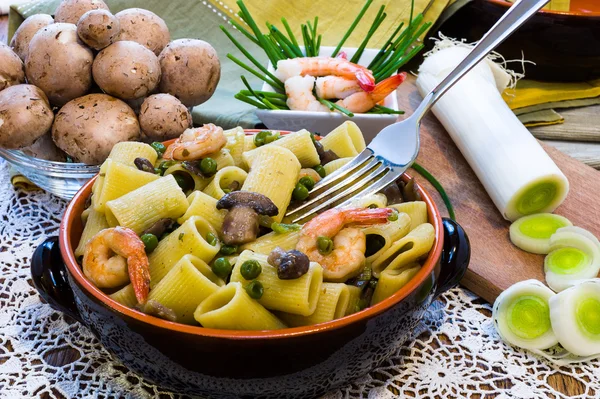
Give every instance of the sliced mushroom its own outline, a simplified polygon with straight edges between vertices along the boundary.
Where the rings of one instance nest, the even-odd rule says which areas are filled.
[[[228,209],[229,211],[225,217],[222,228],[223,241],[229,245],[239,245],[256,240],[259,230],[259,215],[274,216],[279,212],[277,206],[267,197],[258,193],[243,191],[233,191],[222,197],[217,203],[217,209]]]
[[[310,264],[309,258],[303,253],[297,250],[284,251],[281,247],[277,247],[269,254],[267,261],[268,263],[277,268],[278,278],[284,280],[295,279],[299,278],[308,272]]]

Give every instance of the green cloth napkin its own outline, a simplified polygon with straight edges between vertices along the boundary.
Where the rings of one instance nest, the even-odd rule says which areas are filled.
[[[233,96],[241,89],[243,85],[239,78],[242,69],[226,58],[227,53],[237,54],[238,50],[234,46],[219,28],[219,25],[228,23],[220,15],[200,0],[177,0],[173,1],[159,0],[105,0],[113,14],[124,9],[137,7],[147,9],[162,17],[168,25],[172,39],[187,38],[194,38],[207,41],[217,50],[222,69],[220,82],[213,97],[205,103],[194,108],[193,113],[194,124],[201,124],[209,121],[225,128],[232,128],[236,126],[251,128],[260,123],[254,112],[254,107],[235,100]],[[9,40],[25,18],[33,14],[42,13],[53,14],[60,0],[47,0],[18,6],[12,6],[9,15]],[[266,65],[266,57],[258,51],[251,50],[257,47],[238,32],[233,32],[237,39],[246,45],[255,56]],[[245,74],[254,87],[260,87],[262,81]]]

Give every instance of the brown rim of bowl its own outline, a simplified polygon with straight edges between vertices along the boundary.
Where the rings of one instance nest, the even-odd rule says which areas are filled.
[[[443,228],[441,215],[431,196],[418,185],[419,192],[427,206],[429,219],[433,224],[436,235],[434,245],[420,271],[400,290],[376,305],[367,308],[359,312],[332,321],[309,326],[289,328],[278,330],[255,331],[214,329],[171,322],[146,314],[118,303],[92,284],[84,275],[76,260],[70,238],[73,220],[81,216],[80,212],[76,213],[74,208],[82,208],[90,192],[96,177],[89,181],[78,191],[69,204],[63,216],[59,231],[59,238],[61,254],[69,272],[76,282],[106,306],[119,313],[145,323],[158,327],[176,331],[182,333],[235,340],[250,339],[278,339],[315,334],[321,332],[341,328],[361,319],[373,317],[391,308],[405,298],[427,279],[433,271],[441,255],[443,244]],[[245,133],[253,133],[262,130],[258,129],[246,129]],[[405,180],[411,177],[405,175]]]
[[[573,10],[569,11],[546,10],[542,10],[538,11],[543,14],[552,14],[566,16],[589,17],[600,17],[600,9],[595,10],[591,12],[585,12]],[[509,8],[513,3],[507,0],[485,0],[487,1],[504,7]],[[591,0],[589,4],[592,4]]]

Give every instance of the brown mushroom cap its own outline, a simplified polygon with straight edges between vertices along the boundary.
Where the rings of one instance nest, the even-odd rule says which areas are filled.
[[[158,90],[163,93],[168,93],[178,98],[184,105],[191,107],[204,103],[213,95],[220,78],[220,61],[214,48],[208,43],[201,40],[189,39],[181,39],[170,42],[161,53],[159,57],[162,73],[162,78]]]
[[[50,131],[38,139],[31,145],[27,147],[21,148],[21,151],[28,155],[33,157],[50,161],[59,162],[66,162],[67,157],[65,153],[57,147],[52,139]]]
[[[77,24],[77,32],[80,39],[88,46],[96,50],[102,49],[110,45],[118,39],[120,31],[120,25],[118,19],[107,10],[92,10],[85,13],[80,19]]]
[[[118,41],[104,49],[96,56],[92,69],[94,80],[103,91],[116,97],[127,100],[131,100],[143,97],[152,92],[158,85],[161,75],[160,65],[156,56],[153,52],[138,43],[131,41]]]
[[[91,50],[80,42],[77,35],[75,25],[64,23],[54,23],[39,30],[32,39],[29,46],[29,54],[26,61],[26,74],[28,82],[41,88],[48,97],[51,104],[61,106],[73,99],[86,94],[92,86],[92,68],[93,54]]]
[[[23,22],[15,32],[11,40],[10,45],[24,63],[29,52],[29,44],[34,35],[42,28],[54,23],[54,19],[49,14],[35,14],[23,20]]]
[[[130,41],[134,41],[146,47],[152,51],[158,56],[160,53],[170,41],[170,34],[167,26],[163,19],[151,11],[139,8],[131,8],[120,11],[115,15],[120,23],[120,29],[121,31],[119,40]]]
[[[52,136],[57,146],[79,162],[93,165],[102,163],[108,156],[112,148],[116,143],[124,141],[135,141],[140,139],[140,131],[138,121],[134,112],[125,102],[105,94],[90,94],[71,101],[61,108],[57,115],[52,128]]]
[[[150,96],[145,99],[141,106],[139,114],[139,120],[143,135],[145,140],[152,141],[163,141],[175,138],[179,136],[188,128],[192,127],[192,117],[188,109],[176,98],[169,94],[156,94]]]
[[[12,149],[25,147],[31,145],[48,131],[52,125],[54,117],[46,96],[38,87],[31,85],[21,84],[19,85],[11,86],[0,92],[0,147]]]
[[[0,91],[10,86],[16,85],[24,82],[25,78],[24,67],[23,63],[17,54],[8,46],[0,42]]]
[[[307,255],[295,249],[288,251],[283,250],[281,247],[276,247],[269,255],[267,261],[268,263],[277,268],[278,279],[297,279],[308,272],[310,265],[310,260]]]
[[[66,23],[77,24],[82,15],[86,13],[87,11],[99,9],[110,10],[103,0],[63,0],[58,6],[54,13],[55,17],[54,18],[55,22],[62,22]]]
[[[269,216],[276,216],[279,212],[277,206],[267,197],[258,193],[246,191],[234,191],[224,195],[216,204],[217,209],[231,209],[235,207],[244,207],[253,209],[257,214]]]

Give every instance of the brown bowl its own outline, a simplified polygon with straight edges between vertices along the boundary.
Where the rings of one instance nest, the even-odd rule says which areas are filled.
[[[40,295],[54,307],[86,325],[110,352],[126,366],[155,383],[178,392],[217,398],[263,397],[268,398],[300,398],[317,396],[368,372],[390,355],[397,345],[405,341],[431,302],[442,293],[456,285],[466,270],[470,254],[468,239],[462,228],[450,219],[443,219],[429,194],[417,187],[427,205],[429,221],[434,226],[436,235],[435,243],[420,272],[404,287],[389,298],[358,313],[318,325],[270,331],[235,331],[212,329],[169,322],[143,313],[119,304],[88,281],[77,262],[73,252],[78,243],[82,230],[81,215],[95,179],[91,179],[75,196],[65,211],[58,237],[48,240],[37,249],[32,259],[32,277]]]
[[[571,11],[567,12],[541,10],[537,13],[498,47],[497,51],[508,60],[526,59],[536,64],[525,64],[526,78],[530,79],[550,81],[582,81],[600,78],[600,0],[571,0]],[[505,0],[475,0],[468,3],[439,26],[430,31],[429,36],[437,37],[437,31],[454,38],[463,38],[470,42],[478,41],[508,9],[513,4]],[[519,72],[521,67],[513,63],[511,66]],[[429,46],[434,45],[430,39],[424,42]]]

